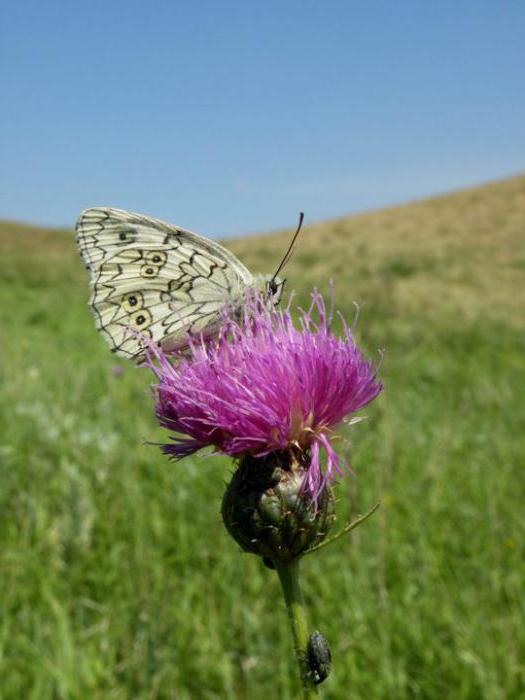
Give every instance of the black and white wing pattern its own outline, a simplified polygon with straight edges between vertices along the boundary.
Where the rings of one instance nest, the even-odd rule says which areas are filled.
[[[178,227],[141,215],[117,209],[103,207],[87,209],[80,215],[76,227],[78,248],[90,275],[91,298],[90,306],[95,316],[96,326],[118,355],[139,360],[144,356],[144,343],[147,338],[167,350],[187,346],[188,334],[211,333],[217,330],[221,309],[226,303],[240,299],[246,287],[258,286],[258,281],[234,255],[218,243]]]

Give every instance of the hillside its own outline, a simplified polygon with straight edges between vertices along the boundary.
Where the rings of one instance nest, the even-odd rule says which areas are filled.
[[[388,299],[388,314],[411,314],[423,311],[431,316],[452,312],[469,319],[482,317],[503,318],[518,325],[523,323],[522,302],[516,291],[523,285],[525,270],[525,175],[455,193],[378,211],[304,226],[294,258],[286,271],[289,286],[305,290],[314,285],[325,286],[328,278],[333,278],[338,289],[351,294],[353,299],[382,307]],[[3,258],[44,255],[74,262],[76,251],[67,232],[52,230],[16,223],[0,221],[0,250]],[[226,243],[253,271],[272,272],[289,243],[291,230],[271,234],[231,240]]]
[[[301,286],[323,285],[328,277],[334,277],[337,286],[351,292],[354,299],[365,300],[367,304],[388,304],[390,315],[423,312],[432,316],[452,311],[470,319],[482,316],[503,317],[518,324],[524,324],[523,302],[517,292],[525,283],[525,175],[448,195],[424,200],[402,206],[321,223],[306,227],[302,234],[295,257],[285,273],[294,287],[300,279]],[[290,232],[275,235],[230,241],[229,245],[251,268],[269,270],[289,244]]]

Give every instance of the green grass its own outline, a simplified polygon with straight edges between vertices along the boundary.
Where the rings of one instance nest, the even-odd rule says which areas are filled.
[[[305,304],[307,289],[335,278],[338,306],[351,315],[355,298],[364,302],[358,336],[370,354],[385,346],[385,394],[366,413],[370,419],[346,431],[348,454],[358,474],[338,487],[340,523],[381,499],[381,510],[351,536],[303,562],[303,582],[312,624],[330,639],[335,671],[323,687],[323,697],[338,699],[444,698],[502,700],[525,697],[524,548],[523,494],[525,489],[522,377],[525,345],[522,293],[524,287],[525,181],[522,177],[450,196],[307,228],[287,276]],[[0,456],[0,698],[5,699],[103,698],[136,699],[295,698],[298,690],[288,628],[276,576],[250,555],[241,554],[220,523],[220,498],[231,468],[227,460],[210,458],[171,463],[144,440],[159,441],[164,435],[154,422],[147,372],[115,360],[96,333],[87,306],[87,280],[70,234],[2,223],[0,230],[1,425]],[[254,269],[274,267],[289,233],[231,242],[231,247]],[[117,364],[125,369],[121,377],[112,372]]]

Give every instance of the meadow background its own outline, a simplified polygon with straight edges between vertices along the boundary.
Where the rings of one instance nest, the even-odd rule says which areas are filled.
[[[453,194],[306,227],[286,276],[304,305],[314,284],[326,291],[333,277],[338,308],[352,317],[356,300],[363,303],[357,335],[370,357],[384,347],[384,395],[365,412],[369,420],[341,431],[348,440],[344,451],[357,472],[338,487],[339,524],[381,500],[381,509],[349,538],[304,561],[304,586],[313,628],[320,628],[333,646],[334,671],[323,687],[323,698],[503,700],[525,698],[524,549],[523,493],[525,488],[523,410],[525,239],[525,176]],[[87,305],[87,278],[70,232],[4,222],[0,224],[1,441],[0,446],[0,696],[4,699],[141,699],[294,698],[297,688],[290,639],[276,576],[251,555],[241,554],[220,523],[220,500],[232,463],[222,458],[189,458],[175,465],[146,443],[166,437],[154,422],[149,373],[115,359],[95,330]],[[227,244],[253,271],[271,271],[284,251],[290,231],[232,241]]]

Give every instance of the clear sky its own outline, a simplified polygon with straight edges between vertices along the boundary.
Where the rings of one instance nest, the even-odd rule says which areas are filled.
[[[81,208],[107,204],[153,215],[213,237],[295,225],[298,210],[305,210],[307,222],[383,206],[525,171],[525,4],[524,0],[384,1],[321,0],[105,1],[2,0],[0,14],[1,127],[0,132],[0,217],[51,225],[72,226]]]

